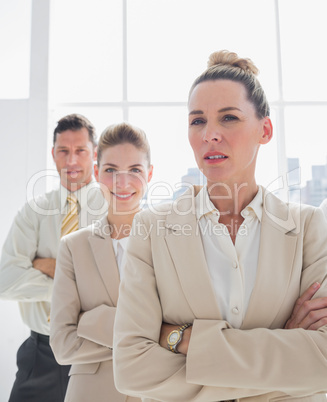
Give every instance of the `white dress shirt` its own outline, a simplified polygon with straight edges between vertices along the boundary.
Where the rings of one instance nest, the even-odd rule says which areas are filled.
[[[56,258],[60,239],[61,222],[67,211],[67,194],[68,190],[61,186],[59,188],[28,201],[17,214],[3,247],[0,264],[0,299],[17,300],[24,323],[32,330],[42,334],[49,335],[49,324],[48,319],[53,286],[53,279],[33,268],[32,263],[35,258]],[[103,216],[107,211],[107,207],[98,184],[93,179],[88,185],[75,192],[78,201],[79,217],[79,227],[84,227]]]
[[[198,194],[195,199],[196,214],[202,239],[207,264],[218,305],[223,318],[229,322],[234,328],[239,328],[242,324],[249,302],[256,278],[259,251],[262,210],[262,190],[259,186],[259,191],[249,205],[242,210],[241,214],[244,220],[236,235],[235,246],[233,243],[227,227],[223,224],[219,223],[220,213],[214,206],[209,197],[207,187],[204,187]]]
[[[121,280],[123,276],[123,267],[125,263],[125,252],[127,245],[128,241],[128,237],[125,237],[118,240],[116,239],[112,239],[113,245],[114,250],[118,267],[120,276]]]

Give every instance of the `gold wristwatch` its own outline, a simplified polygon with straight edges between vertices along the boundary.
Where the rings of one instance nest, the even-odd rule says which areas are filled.
[[[183,333],[185,330],[186,329],[192,325],[192,324],[188,323],[190,324],[185,324],[179,328],[170,332],[167,338],[168,349],[173,352],[175,353],[179,353],[177,350],[177,348],[178,344],[182,341]]]

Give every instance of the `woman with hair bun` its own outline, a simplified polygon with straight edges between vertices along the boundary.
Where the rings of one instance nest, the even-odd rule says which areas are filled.
[[[194,186],[172,203],[144,211],[133,222],[144,232],[131,235],[126,261],[125,275],[121,284],[114,331],[114,369],[116,385],[120,391],[143,397],[145,401],[203,402],[227,400],[264,401],[278,400],[326,401],[327,383],[327,227],[321,211],[315,207],[285,203],[256,183],[255,172],[258,149],[271,141],[273,130],[265,94],[256,76],[258,71],[250,59],[240,59],[235,53],[220,51],[210,56],[208,68],[195,81],[191,88],[188,101],[189,115],[188,136],[199,168],[207,178],[207,185],[202,188]]]
[[[124,254],[134,215],[140,211],[142,199],[152,175],[153,168],[150,161],[150,148],[144,132],[138,128],[126,123],[109,126],[102,134],[97,149],[97,164],[94,171],[108,204],[108,214],[101,220],[86,228],[65,236],[61,240],[56,267],[50,321],[50,343],[57,361],[61,364],[71,364],[70,377],[65,402],[137,402],[141,399],[128,396],[117,391],[114,384],[112,359],[113,353],[113,329],[120,279],[124,274]]]

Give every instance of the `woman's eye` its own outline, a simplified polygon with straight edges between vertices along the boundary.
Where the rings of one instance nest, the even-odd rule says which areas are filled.
[[[115,172],[115,169],[113,168],[107,168],[106,170],[105,168],[105,172],[111,173]]]
[[[227,115],[225,116],[224,116],[223,120],[226,121],[231,121],[238,120],[238,118],[236,116],[232,115]]]
[[[198,119],[194,119],[191,123],[191,125],[199,125],[204,123],[204,120],[202,119],[196,118]]]
[[[141,170],[137,168],[133,168],[132,167],[131,172],[136,173],[141,173]]]

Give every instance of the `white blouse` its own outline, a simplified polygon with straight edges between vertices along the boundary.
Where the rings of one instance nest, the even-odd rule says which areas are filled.
[[[112,239],[113,246],[119,271],[120,277],[121,280],[123,276],[123,268],[125,261],[125,251],[127,246],[128,238],[129,237],[126,237],[118,240],[116,239]]]
[[[207,187],[204,187],[198,194],[195,199],[196,214],[201,235],[208,268],[219,308],[223,318],[229,322],[234,328],[240,328],[244,318],[254,286],[256,277],[260,242],[260,237],[262,213],[262,190],[259,186],[259,191],[249,205],[242,210],[241,214],[244,220],[237,233],[234,246],[227,227],[223,224],[219,223],[220,213],[214,206],[209,197]]]

